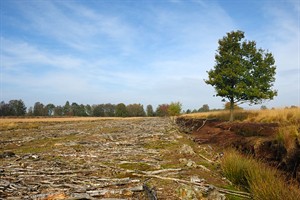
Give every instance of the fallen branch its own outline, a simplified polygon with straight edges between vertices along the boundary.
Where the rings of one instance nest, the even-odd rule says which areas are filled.
[[[211,185],[210,184],[206,184],[202,182],[201,183],[197,182],[193,182],[180,179],[168,177],[158,176],[159,175],[141,174],[133,173],[133,175],[142,177],[155,178],[165,180],[175,181],[175,182],[187,184],[191,184],[199,186],[205,189],[211,187]],[[226,194],[228,194],[236,196],[250,199],[252,198],[250,193],[237,191],[233,190],[231,190],[220,188],[213,186],[216,189],[221,193]]]

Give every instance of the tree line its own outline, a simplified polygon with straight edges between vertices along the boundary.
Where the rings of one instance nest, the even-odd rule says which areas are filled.
[[[33,107],[26,108],[24,101],[20,99],[21,100],[11,100],[7,103],[3,101],[0,104],[0,116],[58,116],[69,116],[67,117],[75,116],[79,116],[86,117],[84,116],[107,117],[142,117],[149,116],[147,117],[159,116],[159,117],[179,115],[182,111],[182,104],[179,102],[173,102],[169,104],[161,104],[154,110],[152,105],[147,105],[145,110],[143,105],[139,103],[130,104],[126,105],[124,103],[114,104],[109,103],[105,104],[97,104],[93,105],[85,104],[77,104],[76,102],[70,103],[68,100],[63,106],[59,105],[55,105],[51,103],[47,104],[46,105],[40,102],[36,102]]]

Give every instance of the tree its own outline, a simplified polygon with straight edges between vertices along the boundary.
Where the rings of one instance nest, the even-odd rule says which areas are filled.
[[[149,117],[155,116],[154,115],[154,113],[152,105],[147,105],[146,110],[148,118]]]
[[[146,115],[146,113],[145,112],[142,104],[130,104],[125,108],[127,108],[128,116],[133,117],[142,117]]]
[[[48,114],[47,111],[42,103],[38,102],[37,101],[34,105],[33,110],[33,115],[36,116],[44,116]]]
[[[208,104],[205,104],[197,111],[202,112],[209,112],[210,109],[209,108]]]
[[[126,117],[128,116],[128,112],[125,104],[123,103],[121,103],[117,105],[116,108],[115,113],[116,117]]]
[[[108,103],[106,104],[104,104],[104,113],[106,117],[114,117],[115,115],[115,108],[116,106],[112,104]]]
[[[72,116],[73,115],[71,107],[69,101],[66,101],[65,105],[63,107],[63,115],[66,116]]]
[[[156,110],[156,115],[161,117],[168,116],[168,111],[169,105],[167,104],[161,104],[160,106],[159,104]]]
[[[260,109],[263,110],[267,110],[267,106],[263,105],[262,105]]]
[[[91,116],[92,114],[92,107],[88,104],[86,105],[85,106],[85,111],[88,116]]]
[[[216,91],[216,96],[223,97],[222,101],[228,100],[230,103],[230,122],[234,119],[233,113],[234,109],[234,104],[237,103],[249,102],[249,104],[258,104],[263,102],[263,100],[273,99],[277,95],[277,91],[272,89],[275,79],[276,70],[275,61],[272,54],[264,50],[256,48],[256,42],[244,40],[244,32],[240,31],[232,31],[218,41],[219,45],[215,59],[216,64],[212,70],[208,71],[208,80],[205,80],[206,83],[212,85]]]
[[[54,115],[57,116],[62,116],[63,114],[63,107],[61,106],[56,106],[54,109]]]
[[[4,102],[5,101],[1,101],[0,106],[0,116],[12,116],[13,111],[12,110],[12,109],[9,104]]]
[[[98,104],[100,105],[93,105],[93,116],[100,117],[104,117],[104,108],[103,104]]]
[[[226,102],[224,105],[224,109],[226,110],[230,110],[231,106],[230,102]],[[243,110],[243,108],[239,106],[235,103],[234,106],[234,110]]]
[[[10,100],[9,103],[10,111],[12,116],[24,116],[26,113],[26,107],[23,101],[21,99],[19,100]]]
[[[47,115],[51,116],[55,115],[54,114],[55,105],[51,103],[50,103],[46,105],[45,108],[47,111],[46,110],[47,114]]]
[[[179,102],[172,102],[168,107],[168,115],[171,116],[176,116],[180,115],[182,108],[182,104]]]

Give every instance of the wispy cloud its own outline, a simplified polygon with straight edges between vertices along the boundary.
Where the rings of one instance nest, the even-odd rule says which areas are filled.
[[[1,69],[4,101],[13,98],[24,98],[28,102],[36,101],[34,97],[39,96],[54,102],[67,100],[85,103],[117,102],[132,103],[157,104],[172,101],[181,101],[186,108],[196,108],[208,103],[212,107],[221,107],[220,99],[212,98],[214,93],[213,88],[206,85],[203,81],[207,76],[206,71],[214,67],[214,58],[218,40],[228,32],[243,27],[243,21],[235,17],[235,12],[230,12],[217,1],[182,1],[178,0],[158,2],[146,1],[119,1],[115,3],[108,1],[35,1],[29,1],[25,4],[18,1],[9,2],[10,9],[3,13],[5,30],[1,32]],[[297,56],[297,39],[299,39],[299,30],[295,16],[296,9],[291,12],[278,6],[266,6],[264,12],[265,30],[251,30],[249,36],[258,42],[259,47],[266,48],[273,52],[278,66],[278,76],[285,75],[284,70],[294,70],[298,66],[294,64]],[[290,5],[297,4],[292,0]],[[254,23],[256,19],[249,19]],[[27,89],[20,91],[22,87]],[[276,86],[281,87],[280,83]]]

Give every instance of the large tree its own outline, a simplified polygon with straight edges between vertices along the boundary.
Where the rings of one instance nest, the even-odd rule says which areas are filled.
[[[277,95],[277,91],[272,89],[275,80],[276,68],[274,59],[272,53],[256,47],[256,41],[248,41],[244,39],[244,32],[240,31],[232,31],[218,41],[219,45],[215,58],[216,63],[213,70],[208,71],[208,80],[205,80],[206,83],[212,85],[216,91],[216,96],[221,96],[223,101],[229,100],[230,104],[230,121],[234,120],[233,112],[235,103],[239,103],[248,102],[250,105],[262,103],[263,100],[273,99]]]

